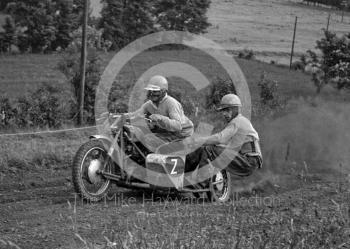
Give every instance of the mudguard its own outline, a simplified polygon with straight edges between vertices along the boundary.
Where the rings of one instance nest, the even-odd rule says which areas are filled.
[[[105,148],[107,152],[108,152],[110,148],[112,143],[112,139],[109,137],[105,135],[93,135],[88,138],[93,139],[95,139],[101,141]],[[112,157],[113,161],[117,163],[118,161],[118,154],[116,150],[114,148],[112,155]]]

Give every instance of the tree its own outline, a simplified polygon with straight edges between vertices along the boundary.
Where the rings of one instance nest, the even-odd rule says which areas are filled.
[[[312,72],[313,76],[313,80],[317,88],[317,92],[319,93],[322,87],[326,84],[330,83],[339,90],[344,89],[350,89],[350,33],[339,37],[336,34],[329,31],[324,31],[324,38],[316,42],[317,44],[316,48],[318,48],[322,53],[322,57],[318,59],[315,52],[308,51],[310,55],[313,55],[313,59],[308,63],[309,69],[306,68],[306,71]]]
[[[114,50],[120,49],[129,43],[144,35],[148,34],[155,31],[153,18],[151,13],[152,1],[134,0],[102,0],[103,6],[101,13],[102,17],[101,18],[99,27],[103,29],[103,39],[112,42],[111,49]]]
[[[80,3],[83,0],[14,0],[7,5],[7,10],[12,16],[19,31],[18,38],[18,46],[21,51],[31,50],[33,52],[52,51],[59,47],[66,48],[72,40],[71,33],[80,26],[80,17],[82,10]]]
[[[0,11],[2,11],[6,10],[7,4],[14,1],[15,0],[1,0],[0,3]]]
[[[19,35],[19,47],[22,52],[29,49],[33,52],[40,52],[45,51],[50,49],[54,40],[56,39],[56,35],[57,29],[55,23],[54,16],[56,13],[53,2],[49,0],[43,1],[38,1],[31,0],[27,1],[19,1],[12,3],[8,4],[8,10],[11,15],[14,19],[16,24],[22,31]]]
[[[103,28],[103,38],[112,42],[111,50],[115,50],[121,48],[140,37],[159,30],[169,30],[186,31],[197,34],[204,33],[209,26],[206,13],[210,5],[210,0],[152,0],[148,1],[134,0],[102,0],[104,5],[101,14],[102,16],[99,27]]]
[[[210,0],[157,0],[154,9],[155,9],[154,14],[157,20],[156,21],[161,27],[164,30],[168,30],[187,31],[196,34],[204,33],[210,25],[206,16],[206,13],[210,5]]]
[[[72,0],[57,0],[55,8],[56,9],[55,16],[54,15],[56,30],[57,28],[56,38],[52,43],[52,49],[54,50],[59,47],[64,48],[65,48],[69,45],[72,40],[71,34],[77,27],[77,14],[73,13],[74,8],[74,4]]]
[[[16,43],[16,29],[11,20],[10,17],[6,17],[5,22],[5,23],[3,26],[5,32],[2,41],[3,47],[5,51],[11,51],[11,45],[15,45]]]
[[[338,89],[346,88],[350,88],[350,33],[341,37],[339,37],[334,33],[325,30],[325,37],[318,41],[317,42],[317,48],[321,50],[323,60],[322,64],[322,68],[325,74],[326,83],[329,82],[333,83]]]

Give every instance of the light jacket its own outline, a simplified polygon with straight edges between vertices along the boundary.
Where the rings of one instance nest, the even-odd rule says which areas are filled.
[[[191,120],[185,115],[181,104],[174,98],[168,95],[166,95],[160,102],[157,107],[150,99],[146,102],[136,111],[132,115],[154,114],[158,114],[162,116],[160,124],[160,128],[177,134],[183,137],[187,137],[193,135],[194,126]]]

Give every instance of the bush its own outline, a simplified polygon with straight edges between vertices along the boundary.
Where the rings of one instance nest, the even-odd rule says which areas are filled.
[[[32,94],[30,98],[30,102],[29,117],[32,123],[32,126],[37,127],[51,127],[56,128],[61,126],[65,116],[63,111],[63,107],[59,98],[59,90],[50,85],[44,85],[37,90],[37,91]]]
[[[231,80],[227,80],[217,77],[208,88],[208,92],[205,99],[206,103],[205,104],[205,108],[207,109],[211,109],[220,104],[221,98],[225,95],[231,93],[236,93],[236,90],[232,81]]]
[[[19,128],[21,129],[37,127],[56,128],[61,126],[66,119],[65,110],[59,97],[59,90],[49,85],[44,85],[34,92],[27,96],[19,98],[11,103],[8,98],[3,98],[0,100],[1,118],[1,127],[7,129]]]
[[[253,59],[255,58],[255,54],[253,50],[244,49],[244,50],[239,52],[238,56],[239,58],[248,59],[248,60]]]
[[[172,89],[172,90],[169,91],[169,95],[173,97],[178,100],[181,104],[183,108],[185,115],[187,115],[189,117],[195,116],[196,112],[196,105],[193,100],[194,99],[193,96],[189,96],[189,95],[185,93],[183,94],[181,91]]]
[[[267,73],[264,71],[261,75],[259,83],[258,81],[258,85],[260,88],[260,103],[255,106],[253,110],[253,114],[256,116],[265,116],[268,114],[273,114],[284,109],[284,108],[286,104],[286,100],[281,97],[278,93],[278,82],[274,80],[272,80],[267,77]]]
[[[317,88],[318,94],[323,86],[324,85],[330,83],[336,88],[340,90],[343,89],[350,89],[350,33],[341,37],[339,37],[334,33],[325,30],[323,39],[317,41],[317,47],[322,53],[322,58],[318,58],[316,54],[312,51],[308,51],[308,53],[311,58],[307,64],[307,68],[306,71],[311,72],[313,76],[313,81]]]

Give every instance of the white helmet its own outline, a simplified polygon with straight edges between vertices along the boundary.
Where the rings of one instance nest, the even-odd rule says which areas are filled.
[[[150,79],[146,88],[145,89],[145,90],[152,91],[168,90],[168,82],[166,78],[162,76],[158,75],[154,76]]]
[[[220,105],[218,109],[218,110],[222,110],[226,108],[236,106],[240,107],[242,106],[240,98],[237,95],[233,94],[228,94],[224,96],[223,96],[221,100]]]

